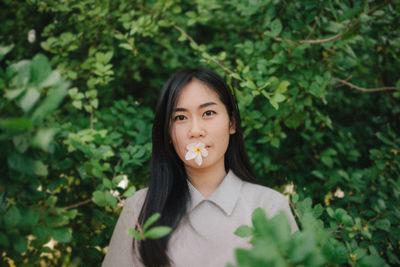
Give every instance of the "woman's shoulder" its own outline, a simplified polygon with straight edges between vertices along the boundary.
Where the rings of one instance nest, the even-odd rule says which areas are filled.
[[[125,204],[126,202],[125,206],[131,209],[138,210],[140,210],[143,205],[145,199],[147,194],[148,188],[143,188],[134,193],[134,195],[126,199]]]
[[[248,197],[252,198],[258,202],[281,203],[285,204],[288,202],[286,197],[281,193],[271,188],[262,185],[250,183],[248,182],[244,182],[242,192]]]

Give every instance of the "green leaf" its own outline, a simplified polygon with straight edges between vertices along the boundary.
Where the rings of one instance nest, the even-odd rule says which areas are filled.
[[[375,267],[388,266],[384,260],[380,257],[377,255],[370,255],[362,258],[358,266],[363,267]]]
[[[131,235],[135,240],[139,240],[139,241],[143,239],[139,232],[134,229],[128,229],[127,231],[129,235]]]
[[[111,189],[112,189],[112,184],[110,180],[106,178],[103,178],[103,184],[106,188]]]
[[[23,60],[11,65],[7,70],[9,73],[16,74],[12,81],[16,88],[23,88],[27,86],[30,79],[31,74],[30,69],[31,61],[27,60]]]
[[[4,96],[5,97],[10,100],[12,100],[16,98],[22,94],[25,90],[25,88],[20,89],[8,90],[7,90]]]
[[[274,137],[271,141],[271,145],[276,148],[279,148],[280,146],[280,142],[279,138]]]
[[[318,170],[314,170],[310,173],[313,175],[318,178],[322,180],[325,180],[325,178],[323,174],[323,173]]]
[[[275,19],[274,22],[273,20],[270,26],[271,32],[271,36],[274,37],[278,36],[282,30],[282,25],[280,20],[279,19]]]
[[[67,94],[67,90],[69,86],[69,83],[65,82],[64,82],[54,89],[45,99],[41,104],[40,106],[36,108],[36,109],[32,115],[32,121],[36,123],[40,122],[47,116],[57,108],[66,95]]]
[[[169,234],[172,230],[172,228],[171,227],[163,226],[157,226],[152,228],[146,232],[144,234],[145,237],[151,239],[158,239],[163,237]]]
[[[50,233],[48,229],[40,225],[37,225],[33,230],[33,235],[37,237],[37,238],[44,239],[49,238],[50,240]]]
[[[127,198],[131,197],[136,191],[136,187],[134,186],[132,186],[128,188],[123,194],[124,197]]]
[[[9,118],[11,119],[4,120],[0,120],[0,128],[9,131],[29,131],[33,129],[33,125],[29,119],[25,118]]]
[[[293,236],[293,249],[290,255],[290,261],[295,265],[302,262],[308,257],[309,257],[315,247],[315,233],[311,231],[307,231],[305,232],[296,232]]]
[[[72,237],[70,230],[67,228],[66,228],[62,227],[64,228],[51,229],[50,232],[52,237],[57,241],[61,243],[67,243],[71,241]]]
[[[292,204],[296,204],[297,203],[299,199],[299,195],[297,194],[295,194],[291,196],[291,201],[294,203]]]
[[[4,56],[10,52],[14,46],[15,45],[12,45],[8,46],[0,46],[0,62],[4,57]]]
[[[331,218],[335,218],[335,213],[331,207],[328,207],[326,210],[328,214]]]
[[[30,144],[30,133],[23,133],[25,134],[20,134],[13,137],[12,140],[15,147],[19,153],[23,153],[29,148]]]
[[[332,168],[333,164],[333,161],[331,157],[326,155],[322,155],[321,158],[322,163],[326,165],[327,167]]]
[[[46,166],[47,165],[45,165],[40,161],[34,161],[34,173],[39,176],[47,176],[48,174],[48,170]]]
[[[262,208],[256,208],[252,213],[252,221],[253,225],[256,229],[259,228],[263,228],[263,227],[267,222],[266,218],[266,214]]]
[[[28,112],[35,104],[39,98],[40,96],[40,94],[38,90],[34,89],[28,89],[19,102],[20,105],[24,112]]]
[[[32,83],[36,85],[40,85],[49,76],[51,72],[51,66],[47,57],[42,54],[38,54],[32,59],[31,66],[31,79]]]
[[[123,180],[124,176],[123,175],[119,175],[117,176],[112,179],[112,186],[113,188],[117,186],[119,183],[120,182]]]
[[[91,106],[96,109],[98,108],[98,102],[99,104],[97,97],[95,100],[94,98],[91,102]]]
[[[19,210],[15,205],[11,207],[4,216],[4,224],[6,229],[9,229],[18,225],[21,219],[21,215]]]
[[[92,199],[94,203],[101,207],[103,207],[107,205],[107,202],[104,191],[102,191],[98,190],[98,191],[93,192]]]
[[[26,238],[22,236],[18,236],[14,242],[13,243],[14,250],[18,252],[19,253],[24,253],[27,249],[28,243]]]
[[[86,105],[85,103],[84,108],[88,113],[91,113],[93,109],[92,106],[91,106],[87,104]]]
[[[158,25],[161,27],[169,27],[171,26],[171,22],[170,22],[167,20],[160,20],[159,22],[158,20]]]
[[[35,162],[31,159],[21,154],[14,152],[12,152],[8,157],[7,162],[9,167],[14,170],[18,172],[31,175],[35,174]]]
[[[274,94],[271,100],[272,101],[276,102],[277,103],[283,102],[286,98],[283,94],[277,93],[275,94]]]
[[[123,48],[127,50],[132,51],[133,49],[133,48],[130,44],[126,43],[123,43],[119,44],[119,47]]]
[[[271,98],[269,101],[272,106],[273,106],[275,110],[278,110],[279,108],[279,106],[277,102],[272,100]]]
[[[28,209],[23,211],[23,220],[21,220],[20,225],[20,229],[21,227],[22,231],[29,232],[31,232],[38,223],[39,221],[39,214],[35,211],[31,209]]]
[[[160,213],[156,213],[154,214],[148,218],[144,225],[143,226],[143,231],[146,231],[148,227],[155,223],[161,216],[161,214]]]
[[[235,232],[234,234],[240,237],[246,238],[244,237],[251,237],[249,236],[253,235],[253,229],[250,227],[245,225],[241,225],[243,226],[238,227]]]
[[[50,207],[54,207],[56,203],[58,198],[56,197],[58,196],[50,196],[46,201],[46,205]]]
[[[321,204],[317,204],[317,206],[316,204],[312,211],[312,213],[315,218],[319,218],[322,214],[323,212],[323,208]]]
[[[62,80],[61,76],[59,72],[55,70],[56,71],[52,71],[50,75],[39,85],[43,88],[52,87],[56,85],[62,81]]]
[[[45,151],[48,152],[50,151],[50,146],[53,140],[54,136],[57,132],[59,130],[55,129],[39,129],[36,134],[34,138],[32,140],[32,146],[40,148]]]
[[[391,146],[394,142],[390,140],[386,137],[380,132],[377,132],[376,135],[379,140],[386,144]]]
[[[391,224],[389,220],[387,219],[380,219],[382,220],[377,220],[375,224],[376,227],[387,232],[390,232],[391,226]]]
[[[109,191],[105,191],[105,198],[108,204],[110,204],[111,207],[115,209],[116,208],[118,203],[117,199],[113,196],[112,195]]]
[[[68,90],[68,92],[69,96],[73,99],[75,99],[78,93],[78,88],[74,87]]]
[[[0,232],[0,245],[3,247],[8,247],[10,244],[8,237],[2,232]]]
[[[82,109],[82,101],[80,100],[76,100],[72,102],[72,105],[76,108],[80,110]]]
[[[232,73],[231,76],[236,79],[238,80],[242,80],[242,79],[239,74],[235,73]]]
[[[291,84],[290,83],[289,81],[281,81],[278,87],[277,92],[279,93],[283,93],[287,91],[287,87]]]

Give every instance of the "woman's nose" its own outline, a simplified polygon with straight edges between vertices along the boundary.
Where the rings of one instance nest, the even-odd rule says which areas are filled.
[[[190,126],[189,136],[192,138],[204,137],[205,133],[205,129],[204,131],[203,126],[198,120],[194,119],[193,121],[192,119],[191,128]]]

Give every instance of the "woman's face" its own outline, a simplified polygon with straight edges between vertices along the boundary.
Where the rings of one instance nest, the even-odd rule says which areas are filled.
[[[217,165],[224,167],[224,156],[228,146],[230,134],[235,134],[235,125],[231,123],[225,106],[221,101],[217,93],[198,80],[194,79],[183,88],[179,97],[171,118],[170,134],[174,148],[180,158],[184,163],[186,168],[204,168],[213,167]],[[187,144],[203,142],[208,153],[207,157],[202,157],[202,162],[200,166],[193,160],[186,160],[184,156],[188,153]]]

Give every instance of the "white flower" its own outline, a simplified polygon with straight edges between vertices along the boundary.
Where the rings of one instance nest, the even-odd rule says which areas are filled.
[[[110,190],[110,192],[112,196],[117,197],[120,195],[119,191],[115,190]]]
[[[123,189],[126,189],[128,185],[128,180],[127,175],[123,175],[123,179],[118,183],[117,187],[119,187]]]
[[[339,198],[343,198],[344,196],[344,192],[339,188],[337,188],[336,192],[334,194],[335,197]]]
[[[205,144],[200,142],[201,143],[194,143],[188,144],[186,148],[187,148],[188,152],[186,153],[185,158],[186,160],[190,160],[194,159],[196,163],[200,166],[202,163],[202,157],[206,157],[208,156],[208,152],[205,147],[207,146]]]
[[[28,33],[28,38],[27,38],[29,43],[31,43],[35,42],[36,38],[36,33],[35,29],[31,29]]]
[[[285,184],[284,190],[284,194],[287,195],[293,195],[297,192],[295,192],[295,188],[293,182],[290,183],[286,185]]]

